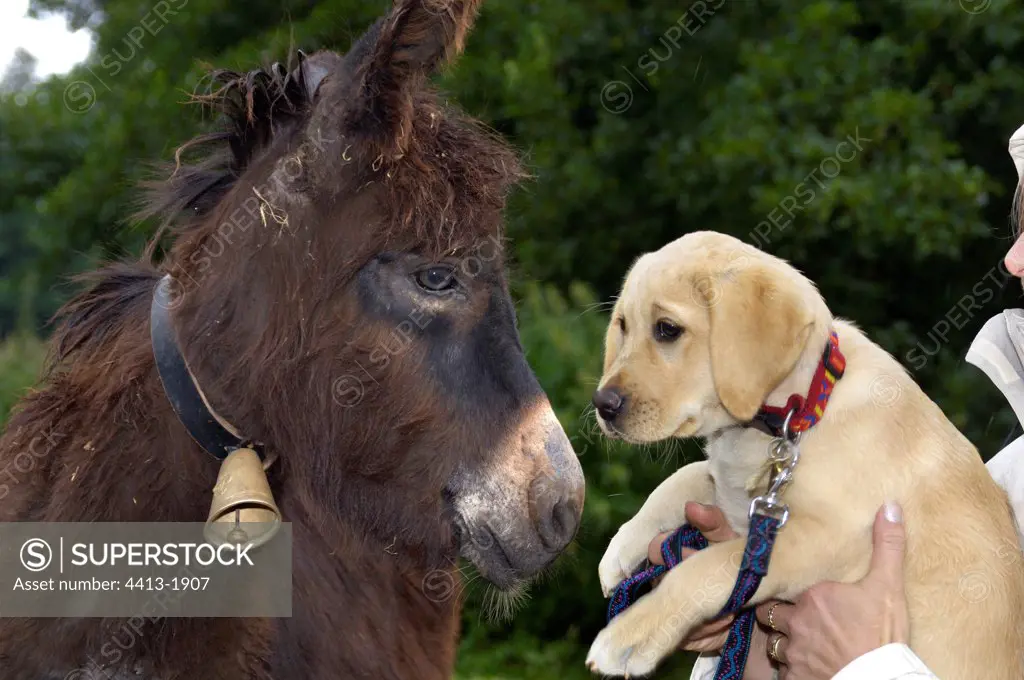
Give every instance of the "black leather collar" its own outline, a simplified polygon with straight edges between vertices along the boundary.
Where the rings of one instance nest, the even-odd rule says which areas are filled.
[[[152,347],[159,376],[168,400],[180,421],[195,441],[205,450],[219,460],[223,460],[234,450],[240,448],[252,448],[261,458],[265,458],[262,445],[237,437],[220,424],[205,403],[190,373],[176,340],[170,312],[177,300],[172,293],[173,280],[167,274],[159,283],[154,293],[150,315]]]

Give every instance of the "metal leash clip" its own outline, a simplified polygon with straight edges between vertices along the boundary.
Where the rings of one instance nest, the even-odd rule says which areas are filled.
[[[789,507],[779,499],[792,479],[794,470],[799,460],[800,454],[798,444],[801,432],[794,433],[790,431],[790,422],[797,410],[789,411],[782,428],[783,436],[774,440],[768,453],[772,463],[772,472],[768,492],[753,499],[748,510],[748,519],[752,519],[755,513],[778,519],[780,529],[787,521],[789,516]]]

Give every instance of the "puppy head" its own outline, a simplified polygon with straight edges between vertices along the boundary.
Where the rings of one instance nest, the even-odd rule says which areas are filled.
[[[786,378],[808,348],[809,338],[826,334],[832,318],[814,286],[787,263],[727,235],[710,232],[694,232],[640,258],[631,269],[613,311],[606,335],[603,376],[593,398],[600,426],[606,435],[634,442],[651,442],[670,437],[706,436],[722,428],[751,420],[768,395]]]

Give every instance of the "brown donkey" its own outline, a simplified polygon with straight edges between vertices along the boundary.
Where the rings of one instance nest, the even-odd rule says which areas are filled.
[[[219,463],[195,443],[172,410],[155,369],[150,340],[150,308],[158,282],[168,273],[177,287],[170,314],[180,349],[214,413],[279,457],[268,472],[277,503],[294,530],[293,617],[280,619],[161,619],[128,636],[122,619],[0,619],[0,678],[7,680],[142,678],[153,680],[257,679],[440,679],[452,676],[460,602],[424,591],[428,574],[456,576],[460,553],[496,586],[509,590],[548,566],[575,536],[585,498],[581,468],[522,352],[505,276],[501,220],[507,191],[521,177],[516,157],[499,139],[440,101],[427,79],[447,59],[460,51],[480,1],[401,0],[343,55],[318,51],[289,72],[279,66],[246,74],[217,73],[218,97],[229,127],[183,146],[175,173],[151,195],[150,210],[171,222],[175,239],[160,267],[144,263],[113,266],[86,276],[89,288],[63,309],[44,383],[21,402],[0,442],[0,467],[43,439],[33,469],[7,485],[0,521],[205,521]]]

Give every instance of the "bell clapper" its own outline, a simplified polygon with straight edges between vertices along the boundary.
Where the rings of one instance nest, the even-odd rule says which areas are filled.
[[[249,538],[247,533],[240,527],[240,509],[235,509],[235,525],[227,536],[228,541],[237,544],[242,544],[248,542]]]

